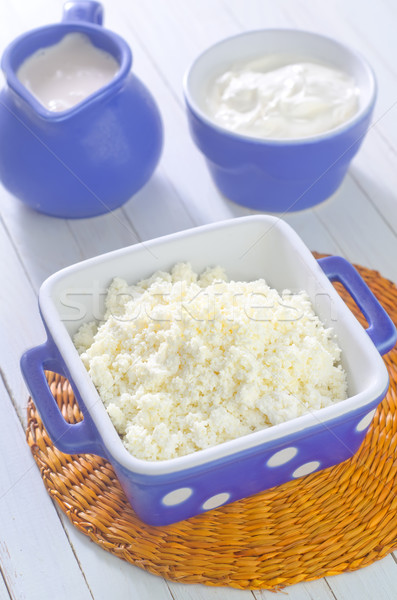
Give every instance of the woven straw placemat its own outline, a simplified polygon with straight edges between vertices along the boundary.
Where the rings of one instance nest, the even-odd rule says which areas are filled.
[[[77,528],[106,550],[144,569],[172,580],[245,589],[267,589],[278,590],[285,586],[357,569],[380,559],[397,547],[397,365],[397,350],[393,349],[385,358],[391,381],[389,392],[379,408],[362,446],[353,458],[339,465],[288,483],[252,497],[222,507],[180,523],[163,527],[147,526],[137,518],[128,503],[111,467],[104,459],[91,455],[66,455],[57,450],[50,441],[31,400],[28,405],[27,439],[49,493]],[[397,287],[374,271],[358,266],[361,273],[392,318],[397,322]],[[81,417],[68,381],[49,371],[46,378],[66,420],[76,423]],[[354,312],[359,314],[350,296],[337,284],[338,290]]]

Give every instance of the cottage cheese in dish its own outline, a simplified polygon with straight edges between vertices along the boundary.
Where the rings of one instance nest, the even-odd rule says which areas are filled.
[[[352,77],[342,71],[326,65],[310,62],[294,62],[275,67],[278,57],[268,56],[240,65],[233,65],[210,84],[207,97],[207,110],[216,123],[234,132],[259,138],[288,139],[296,139],[305,138],[333,130],[347,121],[357,113],[359,106],[359,89]]]
[[[230,281],[221,267],[208,268],[198,276],[187,263],[179,263],[169,272],[156,272],[149,278],[131,286],[120,277],[114,279],[107,292],[106,313],[102,322],[84,324],[74,337],[74,342],[113,423],[128,451],[136,457],[147,460],[163,460],[185,455],[322,408],[347,397],[346,375],[340,364],[340,351],[331,329],[325,328],[316,315],[306,292],[293,294],[287,290],[280,293],[269,287],[263,279],[249,282]]]

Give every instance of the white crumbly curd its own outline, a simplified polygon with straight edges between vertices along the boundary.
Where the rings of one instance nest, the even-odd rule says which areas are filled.
[[[353,78],[344,72],[325,65],[309,62],[292,63],[273,68],[277,57],[265,57],[248,63],[233,66],[214,80],[209,86],[206,107],[210,117],[219,125],[234,132],[259,138],[288,139],[296,139],[305,138],[333,130],[347,121],[357,113],[359,106],[359,90]]]
[[[314,312],[306,292],[294,294],[286,290],[280,294],[262,279],[250,282],[230,281],[221,267],[208,268],[200,276],[186,263],[179,263],[169,272],[156,272],[150,278],[130,286],[122,278],[115,278],[108,290],[103,322],[84,324],[74,337],[74,343],[127,450],[136,457],[148,460],[164,460],[188,454],[319,409],[347,398],[346,375],[340,364],[340,350],[331,330],[325,328]]]
[[[58,112],[71,108],[111,81],[119,69],[119,64],[111,54],[93,45],[87,35],[75,32],[65,35],[59,43],[39,49],[24,61],[18,70],[17,76],[23,84],[39,101],[42,105],[51,111]]]

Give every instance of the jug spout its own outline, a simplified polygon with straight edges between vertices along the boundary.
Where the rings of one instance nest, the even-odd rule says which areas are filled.
[[[103,7],[101,3],[95,1],[87,0],[77,1],[69,1],[64,4],[63,11],[62,21],[67,23],[72,22],[87,22],[99,25],[102,25],[103,21]]]

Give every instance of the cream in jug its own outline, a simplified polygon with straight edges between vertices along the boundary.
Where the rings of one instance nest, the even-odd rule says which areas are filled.
[[[119,69],[119,64],[111,54],[93,45],[87,35],[78,32],[65,35],[61,41],[54,45],[39,49],[26,59],[17,71],[17,76],[21,82],[36,98],[44,107],[51,111],[58,112],[66,110],[74,106],[111,81]]]

